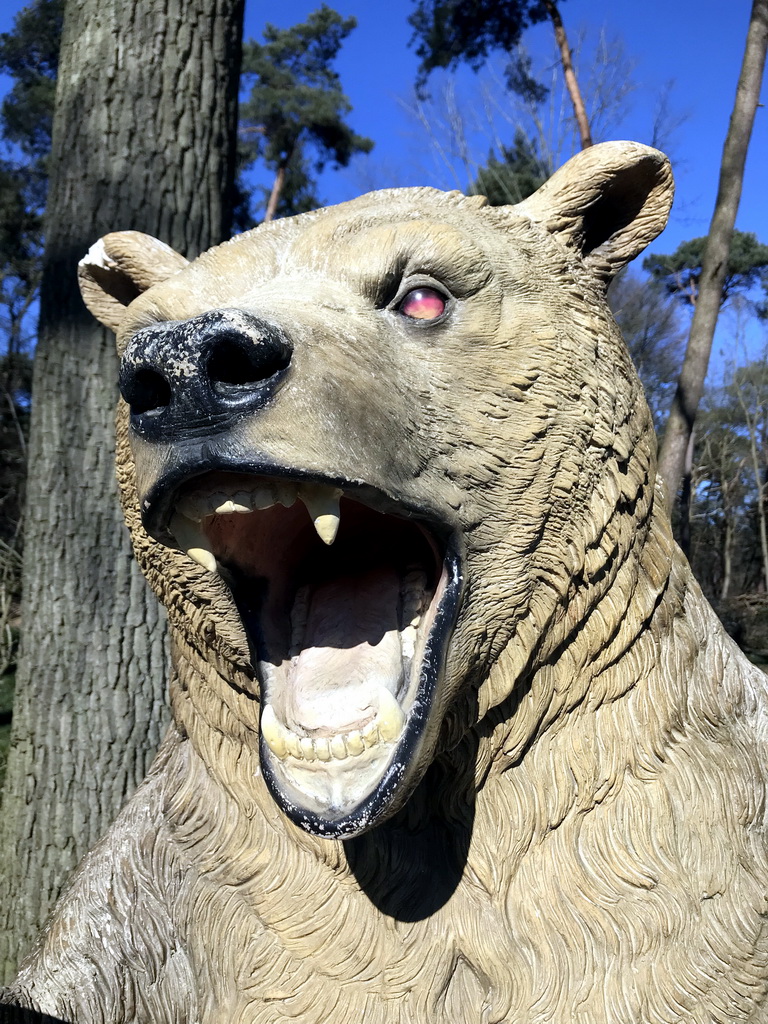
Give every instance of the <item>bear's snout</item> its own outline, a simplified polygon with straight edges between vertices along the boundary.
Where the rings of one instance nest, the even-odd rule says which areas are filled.
[[[280,328],[253,314],[237,309],[211,311],[188,320],[158,324],[140,330],[128,344],[121,361],[119,383],[121,394],[130,407],[131,429],[148,441],[173,442],[204,431],[215,432],[228,429],[232,423],[244,415],[256,412],[271,400],[285,378],[294,349]]]

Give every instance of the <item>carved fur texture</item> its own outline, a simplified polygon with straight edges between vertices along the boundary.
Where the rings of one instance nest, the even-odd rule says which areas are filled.
[[[152,278],[152,244],[142,260],[141,236],[106,236],[100,269],[82,268],[90,289],[104,287],[110,323],[126,283],[109,284],[110,274],[126,274],[139,294],[118,320],[120,351],[151,325],[185,323],[220,308],[253,311],[290,338],[293,357],[285,382],[259,411],[242,418],[226,433],[227,450],[315,478],[359,482],[451,529],[464,582],[436,693],[407,792],[375,826],[343,841],[312,835],[288,819],[265,784],[259,745],[261,674],[228,581],[147,533],[139,507],[170,457],[132,433],[125,402],[118,414],[118,476],[137,559],[168,613],[173,638],[172,727],[147,780],[79,870],[6,999],[78,1024],[458,1024],[742,1024],[768,1021],[768,970],[766,801],[768,714],[766,679],[726,636],[672,538],[664,499],[655,480],[656,441],[639,381],[605,300],[606,281],[662,230],[671,200],[671,176],[663,155],[634,143],[611,143],[580,153],[528,202],[492,210],[479,199],[425,189],[390,190],[254,230],[203,255],[183,270],[167,257]],[[446,315],[420,324],[403,315],[402,294],[420,286],[443,289]]]

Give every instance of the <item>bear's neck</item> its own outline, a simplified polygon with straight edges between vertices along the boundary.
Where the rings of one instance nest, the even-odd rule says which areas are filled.
[[[645,522],[633,523],[633,511],[615,514],[604,532],[609,540],[598,548],[603,560],[590,572],[584,565],[564,592],[558,594],[554,585],[548,606],[541,601],[532,611],[539,616],[532,645],[511,642],[491,670],[489,689],[509,695],[488,715],[494,724],[494,736],[489,745],[489,754],[495,766],[505,773],[539,738],[594,715],[638,688],[651,691],[671,674],[664,671],[667,657],[684,658],[686,669],[669,684],[684,687],[700,651],[688,625],[680,620],[690,588],[695,586],[688,564],[674,541],[665,510],[651,504]]]

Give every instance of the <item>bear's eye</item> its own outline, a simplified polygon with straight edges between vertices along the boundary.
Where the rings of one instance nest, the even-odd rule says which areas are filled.
[[[401,314],[412,319],[421,320],[434,320],[440,317],[445,311],[447,303],[444,295],[432,288],[424,286],[413,289],[407,293],[398,304],[397,309]]]

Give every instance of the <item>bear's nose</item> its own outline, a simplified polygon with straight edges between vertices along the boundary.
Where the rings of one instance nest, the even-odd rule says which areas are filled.
[[[166,322],[140,330],[129,343],[121,360],[119,383],[121,394],[130,407],[132,429],[148,440],[171,441],[227,429],[235,419],[261,408],[270,400],[286,375],[293,348],[279,327],[240,309],[212,311],[186,321]]]

